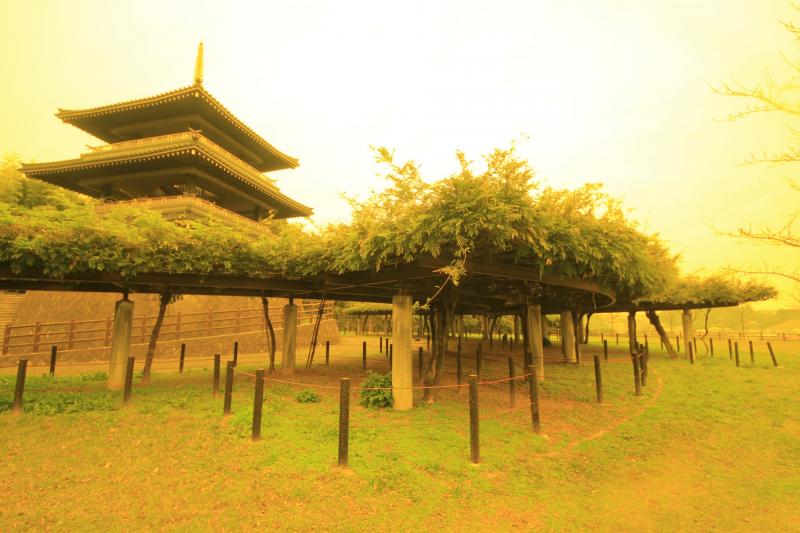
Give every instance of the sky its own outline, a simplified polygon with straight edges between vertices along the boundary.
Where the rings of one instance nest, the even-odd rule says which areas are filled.
[[[197,42],[204,41],[204,86],[232,112],[280,150],[300,159],[300,168],[272,173],[282,191],[315,210],[315,224],[349,219],[347,196],[363,197],[386,186],[369,146],[391,147],[399,160],[414,159],[429,181],[457,172],[456,149],[479,163],[483,154],[516,141],[518,154],[529,160],[541,184],[566,189],[597,181],[621,200],[645,231],[658,233],[677,254],[684,273],[707,275],[721,268],[795,270],[799,254],[786,249],[765,247],[718,235],[741,226],[777,226],[797,209],[798,194],[788,186],[796,171],[790,166],[742,165],[750,154],[786,148],[791,124],[784,115],[762,115],[731,123],[725,116],[743,108],[746,102],[715,94],[711,88],[727,81],[751,85],[788,76],[787,58],[800,58],[800,46],[780,23],[800,19],[787,0],[659,1],[640,0],[504,1],[304,2],[112,1],[2,0],[0,6],[0,153],[18,153],[26,162],[68,159],[102,142],[53,117],[58,108],[85,108],[148,96],[192,84]],[[798,307],[791,284],[775,279],[781,297],[759,307]]]

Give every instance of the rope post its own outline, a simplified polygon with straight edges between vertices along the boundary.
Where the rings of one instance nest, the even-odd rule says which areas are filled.
[[[182,342],[181,347],[180,354],[179,369],[179,373],[183,373],[184,369],[185,358],[186,348],[186,344]]]
[[[261,437],[261,427],[263,400],[265,370],[256,370],[253,412],[252,427],[252,441],[258,441]]]
[[[340,404],[339,429],[338,466],[348,466],[349,442],[349,419],[350,389],[350,378],[340,378]]]
[[[220,378],[220,374],[221,354],[218,353],[214,355],[213,380],[213,388],[212,390],[214,398],[218,395],[219,391]]]
[[[733,355],[732,348],[732,342],[730,338],[728,338],[727,341],[728,343],[729,359],[732,359]]]
[[[469,385],[469,405],[470,427],[470,456],[472,464],[478,464],[480,461],[479,436],[479,422],[478,399],[478,391],[477,382],[478,376],[474,374],[468,375]]]
[[[752,364],[756,363],[755,362],[754,355],[753,341],[751,340],[747,342],[749,342],[749,352],[751,363]]]
[[[604,339],[603,341],[604,359],[606,361],[608,361],[608,341]]]
[[[224,396],[224,404],[223,415],[230,415],[231,411],[232,395],[232,391],[234,379],[234,369],[235,365],[234,361],[227,361],[226,366],[226,378]]]
[[[512,409],[515,405],[516,401],[516,393],[515,384],[516,386],[515,377],[515,368],[513,359],[510,355],[508,358],[509,382],[510,405]]]
[[[635,395],[640,397],[641,393],[640,369],[638,353],[632,353],[632,358],[634,374]]]
[[[528,382],[529,388],[531,409],[532,429],[535,433],[540,434],[540,416],[538,392],[538,382],[536,374],[536,369],[534,365],[529,365],[525,368],[528,375]]]
[[[55,375],[57,355],[57,349],[58,351],[57,345],[51,345],[51,351],[50,362],[49,373],[52,377]]]
[[[125,374],[123,398],[123,403],[127,404],[130,399],[132,387],[132,382],[134,366],[135,358],[130,356],[127,360],[127,364]]]
[[[325,366],[329,366],[330,354],[330,341],[326,339],[325,350]]]
[[[714,349],[713,338],[709,337],[709,342],[710,354],[713,358],[714,354]]]
[[[367,345],[366,341],[362,341],[362,368],[365,372],[367,368]]]
[[[692,343],[688,343],[687,345],[690,364],[694,364],[694,352]]]
[[[18,413],[22,411],[23,405],[23,397],[28,359],[20,359],[18,362],[18,367],[15,388],[12,409],[13,412]]]
[[[736,367],[740,367],[739,351],[738,342],[737,340],[735,343],[734,341],[734,347],[735,361]]]
[[[235,340],[233,348],[233,367],[237,366],[238,362],[238,356],[239,342]]]
[[[593,355],[594,363],[595,379],[596,389],[597,403],[601,404],[603,401],[602,376],[600,359],[599,355]]]
[[[424,349],[421,347],[419,347],[418,352],[418,375],[420,380],[422,380],[424,363]]]
[[[770,342],[767,342],[767,346],[774,366],[775,367],[779,366],[777,360]]]

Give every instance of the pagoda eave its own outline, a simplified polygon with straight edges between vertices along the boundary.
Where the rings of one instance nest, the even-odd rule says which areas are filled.
[[[255,207],[274,214],[277,219],[312,215],[312,209],[297,202],[282,193],[262,175],[217,153],[208,146],[193,141],[174,144],[170,146],[143,147],[125,150],[113,150],[70,160],[24,165],[21,169],[26,175],[95,197],[109,196],[114,199],[126,199],[132,196],[155,197],[172,195],[186,185],[201,187],[211,195],[219,205],[236,212],[242,212]],[[104,193],[104,186],[115,193]]]

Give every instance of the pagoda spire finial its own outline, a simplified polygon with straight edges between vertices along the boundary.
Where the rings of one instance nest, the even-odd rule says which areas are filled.
[[[202,85],[203,81],[203,43],[204,42],[200,41],[198,47],[196,60],[195,64],[194,75],[194,85]]]

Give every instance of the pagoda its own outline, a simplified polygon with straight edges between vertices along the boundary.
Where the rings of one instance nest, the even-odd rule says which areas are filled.
[[[108,143],[97,147],[91,147],[77,159],[25,165],[21,169],[26,175],[103,200],[101,211],[123,203],[146,206],[158,210],[170,218],[204,215],[241,225],[252,225],[269,218],[286,218],[311,215],[312,210],[282,193],[265,172],[298,167],[298,160],[279,151],[231,113],[203,87],[203,43],[199,44],[193,85],[150,97],[82,110],[59,109],[56,117]]]

